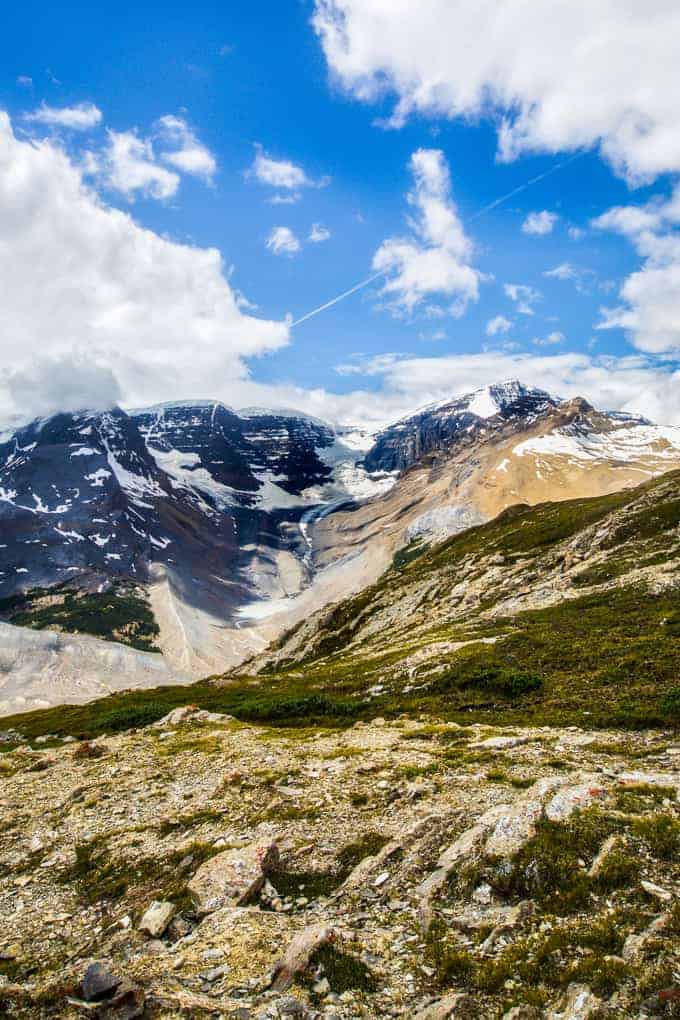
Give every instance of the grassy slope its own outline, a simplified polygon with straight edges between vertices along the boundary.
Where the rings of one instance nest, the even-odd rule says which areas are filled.
[[[371,716],[426,712],[460,721],[634,727],[680,725],[680,610],[677,587],[655,591],[621,577],[631,565],[678,562],[680,514],[680,472],[674,472],[639,488],[594,499],[511,509],[489,524],[473,529],[401,563],[370,588],[328,611],[305,661],[280,665],[265,676],[235,678],[223,685],[206,683],[116,695],[85,706],[62,707],[5,719],[0,724],[33,736],[43,733],[94,734],[149,723],[175,706],[189,702],[247,720],[283,725],[345,725]],[[429,607],[421,608],[418,626],[402,612],[398,624],[357,642],[357,619],[365,623],[389,605],[396,605],[422,582],[430,583],[430,604],[435,610],[460,575],[483,577],[491,556],[507,564],[526,563],[538,572],[563,559],[567,541],[598,522],[606,522],[605,559],[575,576],[576,596],[555,605],[491,620],[482,614],[504,595],[502,585],[494,587],[472,613],[432,614],[432,627],[422,624]],[[437,641],[474,640],[458,652],[443,653],[413,670],[407,679],[401,663],[408,655]],[[587,584],[616,581],[615,586],[578,592],[587,570],[596,572]],[[477,638],[495,636],[496,644],[482,644]],[[367,691],[378,683],[383,688],[368,698]]]

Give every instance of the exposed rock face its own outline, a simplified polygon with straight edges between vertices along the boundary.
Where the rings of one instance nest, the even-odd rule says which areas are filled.
[[[414,415],[399,421],[378,434],[375,444],[366,457],[366,465],[370,470],[403,471],[429,453],[446,453],[456,446],[472,447],[483,433],[497,429],[502,422],[513,421],[526,427],[549,408],[556,408],[558,401],[543,390],[527,387],[516,381],[490,386],[471,395],[425,407]]]

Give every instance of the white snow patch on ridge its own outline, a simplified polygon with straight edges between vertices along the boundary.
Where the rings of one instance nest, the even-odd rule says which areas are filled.
[[[485,388],[475,393],[467,406],[468,412],[482,418],[488,418],[497,414],[500,409],[497,403],[491,395],[489,388]]]
[[[652,426],[640,425],[605,433],[576,434],[557,430],[545,436],[528,439],[514,447],[513,454],[520,456],[527,454],[567,456],[580,461],[615,461],[630,462],[643,457],[652,457],[663,460],[675,460],[680,449],[680,426]]]

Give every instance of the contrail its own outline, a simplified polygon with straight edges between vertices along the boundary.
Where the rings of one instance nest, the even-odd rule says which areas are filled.
[[[290,324],[289,328],[295,327],[315,315],[332,306],[382,276],[386,275],[387,270],[383,270],[358,283],[349,289],[313,310],[305,314]]]
[[[549,169],[515,188],[508,193],[485,206],[476,213],[469,217],[463,222],[468,223],[473,222],[486,213],[493,210],[506,201],[561,169],[562,169],[585,155],[586,151],[582,151],[555,165]]]
[[[546,171],[538,175],[485,206],[462,222],[470,223],[496,208],[511,198],[584,156],[586,152],[582,151],[555,165]],[[389,270],[383,270],[367,278],[323,304],[305,314],[296,320],[289,323],[289,328],[293,328],[322,312],[378,279],[386,275]]]

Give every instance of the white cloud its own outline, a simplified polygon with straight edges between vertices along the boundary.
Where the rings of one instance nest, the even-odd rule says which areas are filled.
[[[289,340],[285,323],[262,320],[244,313],[227,279],[219,251],[175,243],[139,226],[130,215],[106,205],[83,184],[81,171],[60,148],[48,141],[29,143],[14,137],[8,115],[0,112],[0,365],[0,410],[4,416],[14,413],[27,417],[53,409],[62,401],[96,403],[122,398],[128,405],[185,397],[228,398],[239,385],[247,385],[248,369],[244,359],[281,347]]]
[[[107,132],[108,144],[102,155],[91,154],[94,170],[109,188],[119,192],[132,201],[138,192],[144,196],[160,199],[169,198],[177,192],[180,182],[179,174],[158,164],[155,159],[152,143],[139,137],[134,131],[117,132],[110,130]]]
[[[272,205],[292,205],[298,203],[302,197],[299,192],[292,192],[285,194],[278,193],[265,200]]]
[[[553,331],[543,338],[535,338],[531,341],[535,346],[542,347],[558,345],[564,342],[565,338],[564,334],[559,331]]]
[[[486,335],[490,337],[500,334],[507,333],[512,327],[512,322],[503,315],[498,315],[487,322],[485,331]]]
[[[619,172],[635,182],[680,169],[680,134],[677,129],[677,97],[680,92],[680,62],[677,58],[677,41],[680,36],[680,6],[670,0],[651,0],[647,4],[609,0],[575,0],[551,5],[548,17],[544,0],[481,0],[474,5],[448,0],[429,0],[417,5],[408,0],[315,0],[314,23],[335,81],[361,100],[371,101],[390,93],[398,97],[391,123],[399,125],[412,114],[465,118],[488,116],[499,124],[499,157],[510,160],[525,152],[574,150],[599,145],[603,157]]]
[[[317,243],[321,243],[327,241],[331,236],[331,231],[321,223],[314,223],[310,231],[308,239],[310,242]]]
[[[74,106],[58,108],[43,104],[36,110],[25,115],[26,120],[49,126],[67,128],[78,131],[90,129],[100,124],[102,120],[102,113],[92,102],[83,102]]]
[[[520,284],[504,284],[504,291],[507,297],[516,304],[518,312],[525,315],[534,315],[533,305],[541,298],[540,292],[531,286]]]
[[[261,144],[255,144],[256,154],[249,172],[260,183],[275,188],[295,192],[307,187],[325,187],[330,181],[330,177],[324,177],[317,181],[310,179],[303,168],[287,159],[275,159],[266,153]]]
[[[18,76],[16,80],[17,84],[23,87],[30,88],[33,84],[33,80],[30,76],[22,74]]]
[[[266,242],[266,246],[274,255],[295,255],[300,251],[301,247],[300,241],[290,228],[283,226],[279,226],[273,228],[268,237]]]
[[[615,231],[628,238],[642,258],[641,268],[627,277],[620,290],[621,305],[602,309],[602,319],[597,329],[620,328],[624,329],[632,343],[640,350],[652,353],[680,352],[680,222],[680,184],[669,201],[663,202],[656,199],[646,205],[614,207],[593,221],[595,229]]]
[[[290,406],[303,406],[310,413],[342,422],[359,422],[381,426],[428,403],[449,398],[504,379],[516,378],[565,398],[582,396],[599,408],[643,414],[660,423],[680,423],[680,410],[677,399],[680,371],[668,371],[641,355],[619,358],[596,357],[581,353],[521,353],[497,349],[480,353],[433,357],[404,357],[388,355],[351,362],[351,376],[365,375],[373,380],[373,388],[378,379],[382,380],[381,388],[360,389],[344,394],[333,394],[323,390],[288,390],[284,396]],[[276,395],[260,391],[256,397],[261,401],[283,400],[283,393]]]
[[[542,275],[547,278],[555,279],[563,282],[572,281],[577,291],[582,294],[590,293],[594,284],[596,283],[596,273],[591,269],[580,267],[568,262],[564,262],[551,269],[544,271]],[[606,289],[607,284],[604,282],[598,286]]]
[[[544,271],[543,275],[546,277],[553,278],[563,281],[578,279],[579,271],[575,266],[568,262],[564,262],[550,270]]]
[[[578,241],[582,240],[586,236],[586,231],[580,227],[574,226],[570,226],[567,231],[568,235],[571,240]]]
[[[463,314],[468,302],[477,300],[482,275],[470,265],[474,247],[466,235],[452,198],[449,168],[442,152],[434,149],[418,149],[411,157],[409,166],[414,179],[414,186],[406,198],[414,214],[408,219],[412,234],[407,237],[392,237],[383,242],[373,258],[373,270],[385,273],[388,278],[381,292],[395,311],[411,313],[427,299],[442,297],[448,300],[447,312],[456,316]],[[431,307],[434,314],[443,309],[436,305]]]
[[[184,173],[200,177],[211,182],[217,168],[216,159],[207,147],[200,142],[194,132],[183,118],[172,115],[165,115],[157,122],[157,136],[163,146],[171,146],[160,155],[163,161],[172,165]]]
[[[521,228],[523,233],[535,236],[544,236],[551,233],[556,223],[559,218],[558,214],[545,210],[538,212],[532,212],[528,214],[523,223]]]

